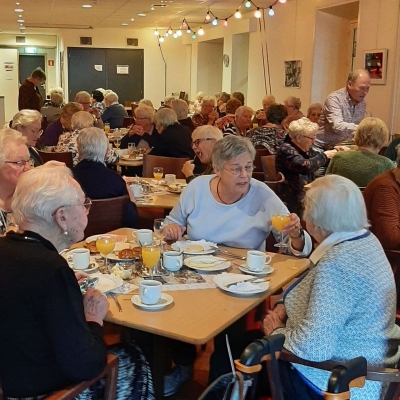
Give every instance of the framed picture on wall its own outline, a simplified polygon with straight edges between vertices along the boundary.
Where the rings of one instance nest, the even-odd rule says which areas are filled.
[[[301,72],[302,62],[299,60],[294,60],[292,61],[285,61],[285,87],[296,88],[300,88],[301,78]]]
[[[371,84],[381,84],[385,85],[386,83],[387,60],[388,50],[386,49],[378,49],[376,50],[370,50],[364,52],[364,67],[370,74],[371,80]]]

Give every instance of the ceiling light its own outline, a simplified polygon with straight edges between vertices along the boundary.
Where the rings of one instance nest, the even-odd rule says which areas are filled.
[[[171,32],[173,32],[171,27],[168,29],[168,33],[169,35],[173,33]]]
[[[182,36],[182,31],[180,30],[178,30],[177,33],[178,36]]]
[[[286,3],[286,0],[279,0],[279,2],[283,4]]]
[[[155,36],[159,36],[159,33],[157,29],[156,30],[154,33]]]
[[[83,6],[82,4],[82,8],[92,8],[92,5],[88,4],[84,4]]]
[[[24,11],[23,9],[18,8],[13,11],[20,13]]]
[[[19,18],[22,18],[22,15],[18,15]]]
[[[178,38],[178,34],[176,33],[174,33],[173,36],[175,39]]]
[[[234,15],[236,17],[234,18],[240,19],[241,18],[241,14],[239,10],[240,9],[237,9]]]
[[[223,26],[226,27],[228,26],[228,22],[227,18],[226,18],[223,23]]]
[[[138,13],[138,16],[142,17],[146,17],[146,14],[144,13]]]
[[[191,33],[191,29],[189,28],[185,31],[189,34]]]
[[[261,14],[262,15],[260,10],[258,7],[257,10],[255,12],[254,16],[257,18],[261,18]]]
[[[128,23],[121,23],[121,26],[128,26]]]
[[[20,3],[18,2],[14,3],[17,5],[20,5]]]
[[[270,15],[268,16],[274,16],[274,11],[271,5],[269,8],[268,14]]]
[[[166,39],[169,35],[168,32],[166,32],[164,36]]]
[[[210,13],[211,12],[207,11],[205,18],[208,22],[210,19],[211,18]]]
[[[26,22],[22,19],[18,19],[17,22]]]
[[[185,29],[187,28],[187,24],[185,20],[182,22],[182,28]]]
[[[151,8],[151,11],[154,11],[155,9],[153,5]]]
[[[134,22],[134,18],[131,18],[130,21],[133,22]]]
[[[20,30],[25,30],[26,29],[23,25],[21,28],[20,26]]]
[[[202,27],[198,30],[198,34],[201,36],[204,35],[205,32],[204,31]]]
[[[162,35],[160,38],[159,36],[159,42],[162,43],[163,43],[165,39],[164,38]]]
[[[251,6],[251,1],[246,1],[245,6],[246,8],[250,8]]]
[[[217,26],[218,24],[218,18],[217,17],[212,21],[212,25],[214,26]]]

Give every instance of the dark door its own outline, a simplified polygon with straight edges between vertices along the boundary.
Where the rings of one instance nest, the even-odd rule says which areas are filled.
[[[120,103],[124,104],[125,101],[137,101],[143,98],[144,86],[144,71],[143,50],[107,49],[68,48],[68,73],[69,101],[73,101],[75,94],[79,91],[85,90],[90,93],[97,88],[111,89],[118,94]],[[120,73],[126,70],[125,66],[128,66],[128,74]],[[121,66],[124,68],[117,68]]]
[[[30,77],[32,72],[39,67],[45,72],[45,55],[25,55],[19,54],[19,83],[22,84],[26,78]],[[45,84],[39,87],[43,99],[47,98],[46,97],[46,93]]]
[[[73,48],[68,48],[68,87],[69,101],[74,101],[75,95],[80,91],[86,91],[90,93],[94,90],[101,87],[102,88],[107,89],[106,78],[106,58],[105,49]]]

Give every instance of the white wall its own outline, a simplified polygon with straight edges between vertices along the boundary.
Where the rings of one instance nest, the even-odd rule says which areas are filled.
[[[243,93],[246,100],[248,91],[248,74],[249,52],[249,33],[244,33],[240,34],[234,34],[232,42],[232,53],[231,68],[232,72],[231,79],[231,92],[239,92]],[[246,105],[247,103],[245,99]]]
[[[197,76],[197,87],[207,95],[209,96],[213,96],[217,93],[222,91],[222,82],[223,50],[223,43],[216,43],[204,41],[198,44]]]
[[[18,110],[18,53],[16,49],[0,49],[0,96],[4,96],[5,116],[5,122],[10,121]],[[5,67],[6,62],[14,65],[12,71],[6,71]],[[4,126],[0,126],[1,129]]]

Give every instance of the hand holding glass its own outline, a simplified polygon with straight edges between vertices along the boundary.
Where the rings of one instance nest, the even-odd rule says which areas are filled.
[[[283,235],[282,231],[283,231],[285,225],[290,222],[290,215],[288,214],[276,214],[271,217],[271,223],[274,229],[281,233],[281,240],[280,242],[275,244],[274,246],[277,247],[288,247],[288,244],[283,241]]]

